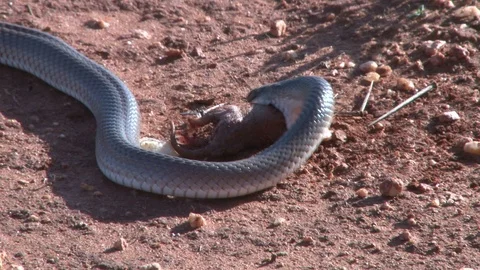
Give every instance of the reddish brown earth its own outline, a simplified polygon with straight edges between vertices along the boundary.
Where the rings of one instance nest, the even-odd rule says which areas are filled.
[[[169,120],[182,121],[180,115],[193,101],[214,99],[215,104],[226,102],[240,104],[251,88],[298,75],[316,75],[325,77],[335,89],[338,114],[331,128],[340,137],[323,144],[303,168],[273,189],[241,198],[224,200],[191,200],[152,195],[116,185],[103,176],[96,165],[94,153],[95,120],[85,107],[31,76],[7,67],[0,67],[0,258],[4,269],[64,269],[132,269],[155,262],[167,269],[441,269],[480,268],[480,186],[479,158],[462,152],[462,145],[466,140],[479,138],[479,18],[455,19],[453,14],[463,6],[474,5],[476,1],[455,1],[455,8],[444,8],[436,1],[313,1],[287,0],[285,4],[275,1],[140,1],[130,0],[30,1],[20,0],[0,3],[0,20],[47,30],[111,70],[127,83],[139,101],[143,117],[143,136],[168,138]],[[364,117],[339,114],[357,109],[367,90],[357,65],[370,60],[393,67],[393,74],[376,82]],[[383,122],[384,129],[368,128],[367,124],[413,94],[394,88],[399,77],[411,79],[419,90],[436,81],[438,87]],[[411,186],[394,199],[380,197],[379,185],[385,178],[396,178]],[[439,51],[445,55],[445,62],[434,65],[420,47],[424,41],[437,39],[448,41]],[[284,19],[288,26],[286,37],[275,38],[268,34],[271,20]],[[190,212],[203,214],[209,225],[191,231],[185,223]],[[451,123],[438,122],[438,115],[453,109],[462,119]],[[111,24],[107,29],[92,29],[87,22],[98,18]],[[173,48],[185,50],[183,57],[177,59],[165,58],[166,51]],[[122,236],[129,244],[125,251],[116,251],[111,247]],[[144,40],[133,35],[136,29],[146,30],[152,37]],[[355,191],[362,187],[370,191],[367,199],[358,198]],[[282,56],[291,48],[299,56],[289,61]],[[356,68],[339,68],[340,62],[356,62]],[[196,46],[202,49],[204,58],[190,54]],[[271,225],[279,217],[287,220],[278,226]],[[439,207],[429,206],[433,199],[439,199]],[[406,222],[411,216],[417,224]],[[410,232],[410,240],[401,237]]]

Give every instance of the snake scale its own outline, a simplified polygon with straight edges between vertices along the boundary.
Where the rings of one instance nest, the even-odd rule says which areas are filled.
[[[136,189],[159,194],[195,198],[226,198],[240,196],[263,190],[273,186],[297,169],[309,158],[321,142],[325,132],[329,127],[333,116],[334,96],[330,86],[323,78],[311,76],[294,78],[253,89],[246,99],[253,104],[273,105],[285,114],[290,100],[301,101],[302,106],[299,115],[284,134],[274,144],[255,155],[245,159],[227,162],[212,162],[191,160],[143,150],[139,147],[140,115],[137,103],[133,95],[122,81],[104,67],[89,59],[58,38],[47,33],[17,25],[0,22],[0,64],[22,70],[34,75],[50,85],[80,101],[94,114],[97,126],[96,133],[96,159],[99,167],[106,177],[118,184]]]

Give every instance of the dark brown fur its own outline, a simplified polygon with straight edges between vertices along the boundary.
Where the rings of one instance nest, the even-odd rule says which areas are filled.
[[[223,160],[230,159],[241,156],[246,151],[252,152],[267,147],[277,140],[286,130],[285,120],[282,113],[272,106],[258,105],[254,105],[251,110],[244,117],[239,107],[232,105],[224,105],[208,111],[205,115],[199,118],[189,119],[191,128],[197,128],[211,123],[214,125],[214,129],[208,141],[200,143],[188,137],[185,145],[180,145],[176,138],[177,132],[172,124],[171,142],[174,149],[178,152],[180,156],[191,159],[210,160]]]

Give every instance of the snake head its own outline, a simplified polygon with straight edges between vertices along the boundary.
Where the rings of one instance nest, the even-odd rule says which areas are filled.
[[[252,90],[247,96],[247,101],[253,104],[267,105],[271,105],[280,111],[281,111],[285,118],[287,127],[290,128],[298,118],[303,109],[305,100],[312,88],[312,84],[319,83],[323,83],[316,77],[300,77],[263,86]]]

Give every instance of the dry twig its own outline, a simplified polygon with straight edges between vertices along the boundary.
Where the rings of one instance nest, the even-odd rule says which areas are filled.
[[[432,90],[437,88],[437,84],[435,83],[433,83],[420,91],[411,97],[404,101],[394,108],[380,117],[376,120],[370,123],[369,126],[371,126],[386,118],[399,110],[419,97],[428,92]]]

